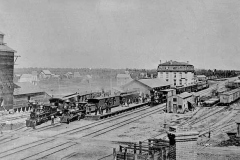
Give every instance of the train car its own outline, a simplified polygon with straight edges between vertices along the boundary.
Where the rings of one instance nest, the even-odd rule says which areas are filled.
[[[111,109],[112,108],[116,107],[120,105],[120,95],[116,95],[118,96],[101,97],[94,98],[90,99],[88,99],[87,110],[86,108],[87,112],[88,113],[95,112],[96,115],[97,113],[98,111],[101,115],[103,111],[103,110],[107,110],[107,111]]]
[[[95,98],[101,96],[101,92],[90,92],[92,93],[87,93],[79,94],[81,93],[76,93],[69,95],[63,97],[63,100],[67,100],[71,102],[71,103],[78,102],[85,102],[88,100],[86,99]]]
[[[137,103],[139,98],[139,93],[137,92],[131,92],[129,93],[121,93],[120,96],[120,104],[129,103]]]
[[[208,100],[207,100],[202,103],[203,105],[203,107],[211,107],[219,103],[220,101],[220,99],[218,98],[212,98]]]
[[[57,116],[61,116],[62,112],[63,109],[66,102],[67,101],[62,100],[64,99],[58,98],[50,98],[49,101],[51,106],[55,106],[57,109]]]
[[[236,88],[238,89],[234,89],[230,91],[224,92],[220,94],[220,104],[223,105],[228,105],[232,103],[240,98],[240,88]]]
[[[77,120],[81,120],[79,119],[83,118],[83,113],[82,115],[83,110],[82,112],[77,106],[76,108],[72,108],[64,109],[63,112],[62,116],[60,118],[60,123],[66,123],[68,124],[72,121]]]
[[[57,115],[57,108],[56,106],[46,105],[42,105],[44,106],[39,105],[39,107],[38,107],[31,112],[30,114],[30,118],[26,120],[26,126],[28,127],[32,127],[34,122],[37,125],[39,125],[46,122],[51,119],[51,115],[52,116],[56,117]]]

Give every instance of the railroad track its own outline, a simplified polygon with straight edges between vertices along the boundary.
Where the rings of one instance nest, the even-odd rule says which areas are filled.
[[[119,123],[106,127],[91,133],[89,133],[83,136],[84,137],[90,137],[94,138],[111,131],[119,128],[126,125],[136,121],[143,118],[151,115],[159,111],[161,111],[165,108],[161,108],[159,109],[158,109],[145,113],[142,114],[129,119],[123,121]]]
[[[30,115],[20,115],[22,116],[12,117],[8,117],[0,120],[0,123],[3,123],[8,121],[12,121],[20,119],[26,118]]]
[[[57,134],[56,136],[63,135],[67,135],[65,134],[71,135],[75,134],[84,130],[90,129],[90,128],[98,126],[105,123],[110,122],[117,119],[118,120],[120,120],[120,118],[126,118],[127,115],[133,115],[133,112],[130,113],[126,115],[127,114],[121,114],[113,117],[109,117],[109,118],[98,121],[84,126],[73,129]],[[163,110],[164,108],[165,107],[161,107],[160,110],[157,108],[157,109],[154,107],[148,109],[151,111],[147,111],[147,113],[150,112],[153,110],[156,112],[157,111]],[[146,111],[146,109],[142,109],[135,112],[136,114],[136,112],[140,113],[142,111]],[[147,114],[145,113],[140,114],[142,115]]]
[[[126,117],[126,113],[112,117],[110,117],[106,119],[104,119],[99,122],[92,123],[87,126],[84,126],[80,127],[64,132],[51,136],[51,137],[39,140],[26,144],[0,152],[0,158],[7,158],[24,151],[28,150],[32,148],[35,148],[42,145],[48,144],[53,142],[57,136],[61,135],[65,135],[74,134],[84,129],[85,130],[89,129],[89,127],[91,127],[106,123],[111,121],[120,117]],[[54,146],[27,157],[22,158],[25,159],[43,159],[60,151],[71,147],[77,144],[78,143],[67,142],[56,146]],[[143,113],[139,115],[131,118],[129,118],[127,123],[130,123],[144,117],[143,115],[148,116],[151,114],[155,113],[158,111],[163,110],[164,107],[158,108],[157,109],[153,107],[148,109],[150,110],[148,111],[145,109],[147,108],[143,109],[143,108],[137,111],[133,111],[135,112],[139,112]],[[126,123],[124,124],[121,122],[117,125],[126,125]],[[127,115],[132,115],[133,112],[129,113]],[[117,126],[115,125],[116,128],[118,128],[121,126]]]

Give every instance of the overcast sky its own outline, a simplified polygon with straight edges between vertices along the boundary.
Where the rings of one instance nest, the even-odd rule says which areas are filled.
[[[155,69],[160,61],[164,62],[167,60],[188,61],[197,68],[237,69],[240,70],[240,0],[186,0],[182,1],[178,0],[0,0],[0,31],[5,33],[5,41],[7,45],[17,51],[17,55],[21,55],[17,62],[17,67],[69,67],[80,68],[84,67],[95,68],[99,67],[104,68],[150,68]]]

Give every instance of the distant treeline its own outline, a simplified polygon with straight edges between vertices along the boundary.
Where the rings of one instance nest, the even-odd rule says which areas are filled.
[[[106,79],[112,78],[116,78],[117,74],[123,74],[127,71],[128,71],[132,78],[135,79],[149,77],[154,76],[152,77],[157,77],[157,71],[155,70],[137,69],[128,69],[130,68],[122,69],[118,69],[100,68],[15,68],[14,71],[15,74],[30,74],[34,71],[36,71],[39,73],[43,70],[48,70],[52,73],[58,75],[63,75],[67,73],[68,72],[73,72],[71,73],[78,72],[83,76],[88,75],[92,75],[94,79],[95,78]]]
[[[238,72],[234,70],[215,70],[217,69],[212,70],[208,69],[210,70],[202,69],[198,69],[200,70],[195,70],[196,75],[204,75],[208,77],[213,76],[217,76],[218,78],[222,78],[233,77],[238,75]]]

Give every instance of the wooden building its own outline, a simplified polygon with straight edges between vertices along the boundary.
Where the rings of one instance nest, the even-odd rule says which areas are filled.
[[[14,87],[13,83],[14,59],[14,53],[17,51],[15,51],[6,45],[3,40],[4,40],[4,34],[0,32],[0,110],[8,110],[13,108],[13,95]]]

